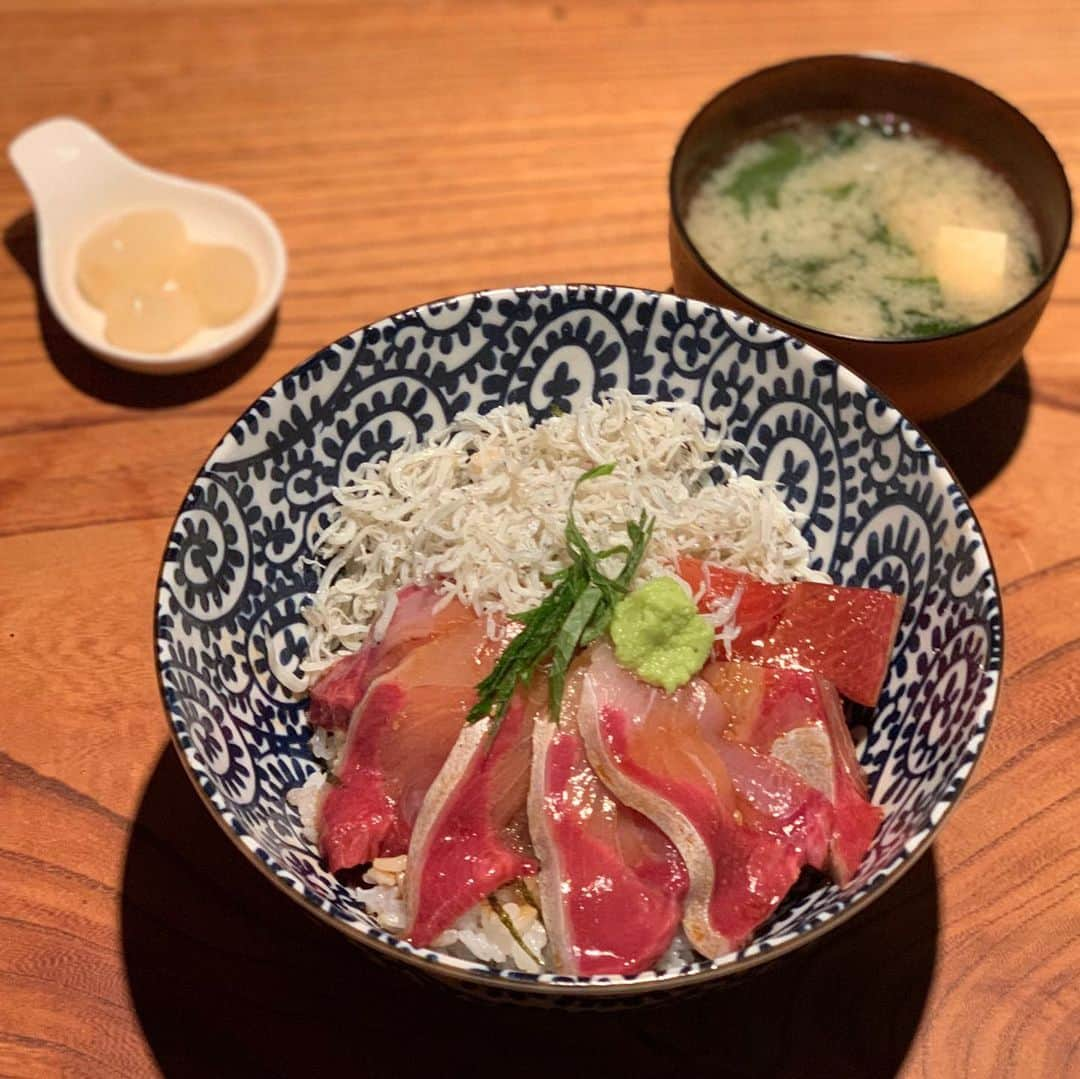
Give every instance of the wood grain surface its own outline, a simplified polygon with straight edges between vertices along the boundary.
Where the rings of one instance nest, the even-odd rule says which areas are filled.
[[[247,866],[196,799],[171,751],[155,681],[150,628],[156,570],[174,511],[205,454],[250,399],[321,344],[367,321],[423,300],[484,286],[575,280],[667,286],[666,167],[679,130],[700,102],[731,78],[766,63],[811,51],[891,50],[943,64],[986,83],[1028,112],[1080,177],[1080,10],[1074,0],[912,0],[902,5],[839,0],[680,3],[428,4],[47,2],[0,5],[0,137],[55,113],[79,115],[145,163],[241,189],[279,221],[291,255],[290,277],[277,321],[239,356],[206,373],[160,381],[102,367],[64,335],[40,300],[29,200],[9,168],[0,171],[0,717],[0,1074],[13,1076],[538,1074],[887,1077],[1080,1076],[1080,722],[1080,259],[1071,256],[1024,361],[995,392],[930,430],[968,487],[992,548],[1005,594],[1007,679],[988,747],[964,799],[931,852],[882,900],[812,949],[689,1002],[628,1015],[566,1015],[479,1006],[383,968],[309,919]]]

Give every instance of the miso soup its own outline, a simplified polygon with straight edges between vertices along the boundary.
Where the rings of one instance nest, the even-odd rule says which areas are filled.
[[[1040,242],[1032,217],[1007,181],[976,158],[899,119],[862,117],[834,122],[802,121],[743,145],[705,176],[688,207],[685,224],[691,240],[714,270],[749,298],[797,322],[828,331],[872,338],[917,338],[953,332],[989,318],[1015,304],[1034,288],[1043,269]]]

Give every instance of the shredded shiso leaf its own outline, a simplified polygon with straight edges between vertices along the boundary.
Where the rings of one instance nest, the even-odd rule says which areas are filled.
[[[511,617],[525,628],[507,645],[490,674],[477,685],[478,699],[466,717],[469,723],[492,717],[492,735],[498,728],[517,687],[526,685],[536,670],[550,658],[548,673],[549,717],[558,723],[567,670],[578,647],[586,645],[608,630],[616,603],[625,595],[650,540],[655,522],[642,515],[637,522],[626,522],[630,546],[623,544],[596,553],[589,547],[574,519],[574,499],[581,483],[614,473],[614,463],[597,466],[579,476],[572,489],[567,514],[566,543],[575,560],[551,577],[554,588],[535,609]],[[600,566],[603,560],[620,553],[626,559],[617,577],[609,577]]]
[[[544,965],[544,961],[533,952],[525,941],[499,899],[497,893],[493,893],[485,899],[488,904],[495,913],[514,941],[529,958],[540,968]]]

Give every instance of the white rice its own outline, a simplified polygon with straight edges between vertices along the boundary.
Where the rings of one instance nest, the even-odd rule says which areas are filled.
[[[300,819],[302,836],[313,844],[317,843],[318,837],[316,824],[320,805],[327,790],[326,775],[320,771],[311,774],[302,786],[291,789],[286,793],[286,801],[297,809]]]
[[[325,771],[316,771],[310,775],[302,786],[289,790],[286,794],[286,801],[298,810],[302,836],[314,845],[318,838],[316,825],[319,808],[328,788]],[[343,749],[346,737],[345,732],[316,728],[309,744],[312,754],[326,769],[330,768]]]
[[[528,950],[524,950],[509,931],[492,906],[486,900],[471,909],[433,942],[435,947],[455,955],[501,966],[512,966],[535,974],[546,968],[547,934],[536,907],[524,901],[514,888],[507,887],[496,892],[496,898]],[[397,933],[404,929],[406,922],[406,906],[403,892],[405,869],[393,874],[393,880],[387,880],[387,874],[380,870],[378,858],[363,878],[371,887],[356,891],[368,913],[386,930]],[[404,857],[394,860],[406,865]],[[540,959],[542,966],[535,963],[534,956]]]
[[[696,556],[748,571],[765,580],[828,579],[808,567],[809,549],[799,530],[803,518],[786,507],[773,485],[736,475],[718,460],[729,442],[706,431],[701,411],[691,404],[649,402],[620,390],[600,404],[591,403],[533,426],[525,406],[515,405],[461,418],[444,433],[420,446],[406,445],[383,461],[364,463],[350,483],[334,492],[339,509],[316,546],[325,566],[314,602],[304,611],[309,625],[308,655],[300,670],[282,672],[286,683],[302,693],[310,678],[361,647],[370,634],[378,641],[392,615],[396,590],[410,584],[434,584],[447,600],[454,597],[489,618],[535,607],[550,590],[543,577],[567,564],[564,536],[570,492],[583,471],[612,461],[617,471],[582,484],[575,499],[575,519],[590,545],[599,551],[626,542],[625,524],[644,512],[657,523],[636,580],[668,574],[679,555]],[[434,943],[451,954],[534,972],[539,969],[485,900],[461,918]],[[376,860],[357,893],[369,914],[387,931],[400,932],[406,919],[399,860]],[[496,894],[529,950],[548,964],[547,935],[536,909],[511,888]],[[303,835],[315,844],[317,814],[328,785],[321,771],[286,796],[299,813]],[[314,757],[330,766],[343,748],[345,734],[318,730],[310,742]],[[719,602],[709,616],[725,644],[739,632],[733,617],[739,598]],[[693,961],[693,952],[680,932],[657,967],[664,970]],[[726,481],[714,485],[709,474],[719,467]]]

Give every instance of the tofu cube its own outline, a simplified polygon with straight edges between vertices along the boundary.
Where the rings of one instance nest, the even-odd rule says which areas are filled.
[[[1007,234],[1001,231],[951,226],[939,227],[935,240],[935,271],[945,295],[950,299],[962,302],[994,302],[1000,299],[1003,291],[1007,248]]]

